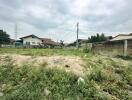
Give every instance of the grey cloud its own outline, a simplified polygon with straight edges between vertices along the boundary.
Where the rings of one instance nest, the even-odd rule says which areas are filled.
[[[23,35],[28,33],[26,33],[27,30],[31,30],[36,32],[36,29],[39,30],[38,32],[42,32],[38,34],[44,35],[42,34],[47,34],[47,37],[50,32],[58,33],[62,35],[60,36],[54,35],[54,39],[64,39],[69,42],[72,39],[68,38],[70,37],[75,40],[75,35],[76,27],[74,27],[76,23],[76,21],[79,21],[81,30],[80,31],[80,36],[86,37],[87,39],[89,32],[107,32],[109,33],[105,35],[109,35],[111,31],[112,32],[128,32],[132,31],[132,11],[131,13],[132,6],[131,8],[132,1],[130,0],[101,0],[90,0],[86,5],[82,4],[81,0],[1,0],[0,3],[0,27],[6,28],[8,33],[13,33],[13,31],[8,30],[10,26],[7,23],[13,23],[11,24],[20,23],[19,25],[21,26],[21,23],[26,23],[26,24],[34,27],[35,29],[30,29],[23,28]],[[77,2],[78,1],[80,1],[76,6],[73,4]],[[6,25],[2,25],[5,21]]]
[[[24,2],[24,0],[1,0],[1,4],[11,8],[17,9],[17,8],[21,7]]]

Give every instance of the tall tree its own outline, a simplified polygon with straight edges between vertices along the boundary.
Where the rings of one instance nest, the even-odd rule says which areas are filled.
[[[0,46],[2,44],[6,44],[10,43],[10,37],[7,33],[2,30],[0,30]]]
[[[92,37],[88,38],[88,42],[99,42],[106,41],[108,38],[102,33],[101,35],[97,33],[95,36],[90,36]]]

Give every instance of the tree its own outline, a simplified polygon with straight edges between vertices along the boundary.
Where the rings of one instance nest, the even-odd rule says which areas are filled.
[[[7,33],[2,30],[0,30],[0,46],[2,44],[6,44],[10,43],[10,37]]]
[[[109,38],[107,37],[102,33],[101,35],[97,33],[95,36],[90,36],[92,37],[88,38],[88,42],[100,42],[105,41]]]
[[[64,41],[62,40],[60,40],[60,43],[61,49],[64,45]]]

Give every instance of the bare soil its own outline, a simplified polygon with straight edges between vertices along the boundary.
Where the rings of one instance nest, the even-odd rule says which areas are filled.
[[[81,60],[81,58],[74,56],[48,56],[50,57],[46,56],[29,56],[19,55],[9,54],[7,55],[0,55],[0,63],[2,63],[4,59],[5,58],[9,58],[13,61],[15,65],[20,66],[24,64],[29,64],[35,66],[47,64],[47,67],[52,68],[58,68],[66,70],[67,72],[71,72],[77,75],[79,75],[83,76],[84,74],[84,66],[86,65],[84,61]]]

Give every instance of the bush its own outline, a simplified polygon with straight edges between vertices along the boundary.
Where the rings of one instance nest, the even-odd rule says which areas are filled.
[[[85,53],[89,53],[90,52],[92,48],[92,44],[84,44],[82,47],[82,51]]]

